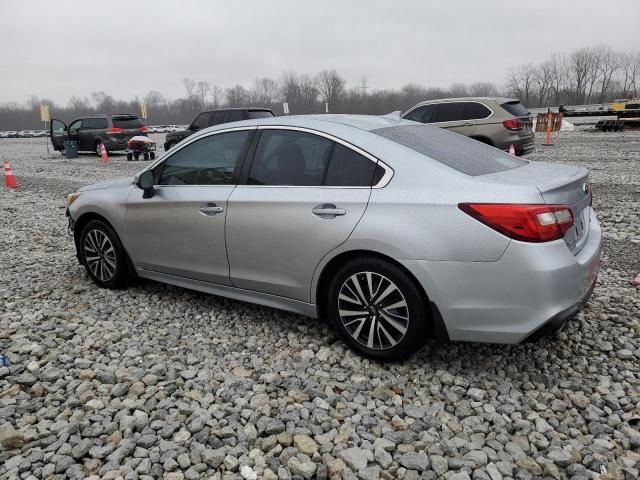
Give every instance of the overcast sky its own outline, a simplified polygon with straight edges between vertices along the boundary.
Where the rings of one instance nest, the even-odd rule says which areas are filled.
[[[363,75],[372,89],[395,88],[411,82],[431,86],[447,86],[454,82],[492,81],[501,84],[510,67],[524,63],[542,61],[550,54],[603,43],[618,49],[640,48],[640,0],[524,0],[440,0],[320,0],[314,1],[292,0],[135,0],[74,1],[58,0],[0,0],[0,102],[24,101],[32,94],[66,104],[70,96],[88,96],[95,91],[104,91],[118,98],[128,99],[155,89],[172,98],[184,95],[182,77],[204,80],[224,88],[239,83],[249,88],[256,77],[278,78],[285,69],[310,74],[325,69],[336,69],[352,84],[359,83]]]

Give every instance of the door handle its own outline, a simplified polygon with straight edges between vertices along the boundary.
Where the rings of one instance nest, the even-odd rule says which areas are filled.
[[[207,216],[213,216],[223,212],[224,208],[216,205],[215,203],[205,203],[199,207],[199,212],[204,215]]]
[[[333,204],[322,204],[317,206],[312,209],[312,213],[317,216],[321,218],[334,218],[337,216],[342,216],[346,214],[346,210],[342,208],[338,208]]]

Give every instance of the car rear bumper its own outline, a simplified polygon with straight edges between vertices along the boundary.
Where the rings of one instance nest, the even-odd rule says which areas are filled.
[[[588,299],[595,284],[600,261],[602,237],[601,229],[592,211],[588,240],[578,254],[573,255],[563,240],[540,244],[511,241],[501,259],[495,262],[459,262],[416,260],[400,260],[416,277],[422,284],[430,299],[438,307],[450,340],[498,343],[516,343],[533,340],[555,331],[571,318]]]
[[[526,133],[522,132],[505,131],[504,135],[500,135],[496,142],[495,146],[500,149],[505,151],[509,151],[511,145],[513,145],[517,155],[520,156],[535,152],[535,133],[531,131]]]

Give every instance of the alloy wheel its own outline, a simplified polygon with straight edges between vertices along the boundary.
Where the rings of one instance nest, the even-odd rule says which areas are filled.
[[[114,247],[108,236],[101,230],[95,229],[88,232],[85,238],[83,247],[85,260],[88,267],[92,274],[101,281],[106,282],[112,279],[116,271],[116,256]]]
[[[384,350],[395,347],[404,337],[408,329],[409,323],[409,310],[405,297],[395,283],[383,275],[368,271],[354,274],[347,278],[341,286],[338,297],[338,313],[343,325],[346,330],[356,341],[370,349],[377,350]]]

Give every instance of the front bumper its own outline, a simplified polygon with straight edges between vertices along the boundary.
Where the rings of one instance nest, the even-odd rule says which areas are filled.
[[[564,323],[573,316],[588,298],[595,283],[600,262],[602,237],[601,229],[592,211],[588,239],[581,251],[573,255],[563,240],[540,244],[511,241],[501,259],[495,262],[460,262],[417,260],[399,260],[422,284],[430,299],[438,307],[450,340],[498,343],[518,343],[536,337],[535,333],[543,334]]]

